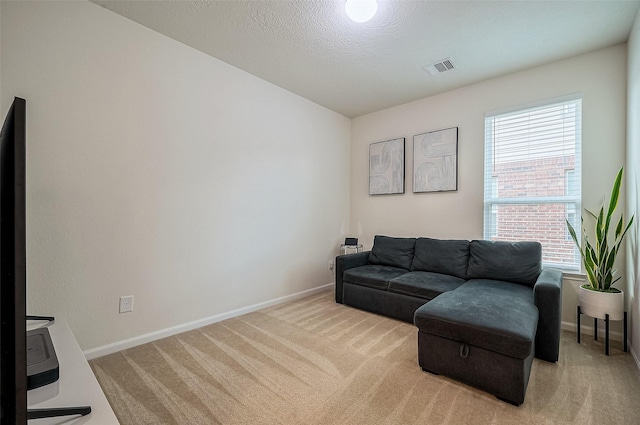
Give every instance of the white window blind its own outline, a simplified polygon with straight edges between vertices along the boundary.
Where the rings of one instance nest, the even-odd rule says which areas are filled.
[[[570,220],[575,229],[580,229],[581,175],[581,97],[574,96],[532,107],[503,113],[489,114],[485,117],[485,133],[484,238],[488,240],[511,241],[536,240],[543,245],[543,265],[570,270],[580,270],[579,254],[567,230],[565,219]]]

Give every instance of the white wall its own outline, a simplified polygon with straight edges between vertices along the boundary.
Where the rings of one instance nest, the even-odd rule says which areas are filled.
[[[375,234],[398,236],[427,236],[441,238],[481,239],[483,235],[483,199],[484,115],[488,112],[579,92],[583,95],[583,206],[590,209],[599,208],[604,195],[608,195],[617,171],[624,163],[625,154],[626,78],[626,44],[613,47],[508,75],[400,106],[356,118],[352,122],[351,211],[352,229],[367,247],[371,246]],[[459,126],[458,177],[458,190],[454,192],[412,194],[413,134]],[[402,195],[368,196],[368,144],[399,137],[406,137],[406,193]],[[565,280],[563,321],[575,325],[577,280]],[[619,268],[625,269],[622,260]]]
[[[626,215],[635,214],[635,225],[629,233],[627,244],[627,281],[626,289],[631,319],[630,334],[632,345],[632,351],[640,367],[640,259],[639,249],[640,237],[640,153],[640,12],[638,12],[628,43],[628,85],[627,137],[626,179],[627,183],[627,208]]]
[[[65,315],[82,348],[87,350],[315,288],[334,281],[328,265],[348,227],[349,213],[350,120],[340,115],[90,3],[74,2],[1,2],[2,116],[14,96],[27,98],[28,128],[27,206],[28,210],[28,311],[32,314]],[[118,297],[135,295],[134,312],[118,315]]]

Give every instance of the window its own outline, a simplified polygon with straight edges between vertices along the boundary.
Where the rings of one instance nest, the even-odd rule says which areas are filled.
[[[568,234],[565,219],[569,220],[575,229],[580,229],[581,167],[581,97],[574,96],[547,102],[533,107],[486,115],[485,122],[484,238],[488,240],[509,241],[536,240],[543,245],[543,265],[568,270],[580,270],[580,254]]]

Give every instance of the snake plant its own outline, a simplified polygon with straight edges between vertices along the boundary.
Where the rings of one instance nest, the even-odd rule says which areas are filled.
[[[617,208],[623,172],[622,167],[616,176],[605,217],[604,201],[597,215],[585,209],[588,214],[595,220],[595,246],[591,243],[584,228],[584,217],[580,217],[584,234],[584,242],[581,248],[575,229],[566,219],[569,232],[580,253],[589,284],[583,284],[583,288],[601,292],[621,292],[617,289],[612,287],[621,277],[613,279],[616,272],[614,264],[623,239],[633,222],[633,215],[625,226],[622,214],[616,226],[614,234],[610,235],[610,227],[613,214]]]

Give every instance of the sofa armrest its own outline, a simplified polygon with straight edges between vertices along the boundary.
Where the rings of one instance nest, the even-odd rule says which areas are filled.
[[[539,312],[539,318],[536,336],[535,345],[536,357],[551,362],[557,362],[559,355],[560,331],[561,326],[562,304],[562,271],[557,269],[547,268],[543,269],[534,286],[534,300]]]
[[[370,251],[366,251],[353,254],[340,255],[336,257],[335,264],[336,281],[335,282],[335,299],[337,303],[342,303],[343,291],[343,276],[345,271],[352,268],[368,264],[368,260]]]

